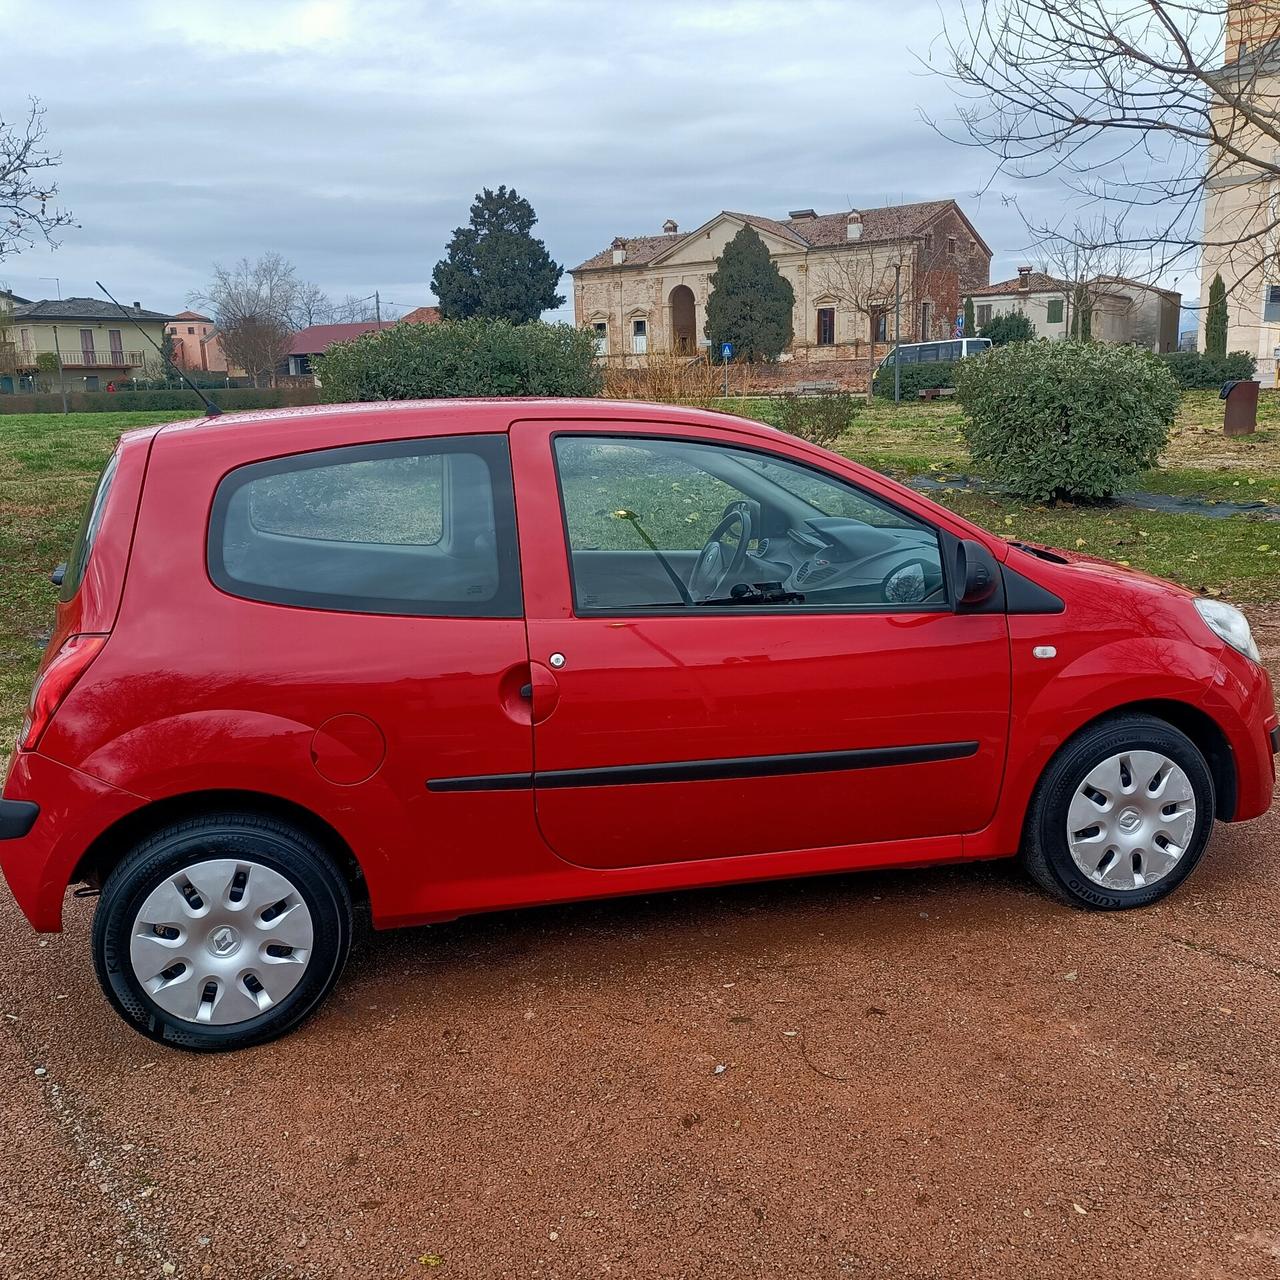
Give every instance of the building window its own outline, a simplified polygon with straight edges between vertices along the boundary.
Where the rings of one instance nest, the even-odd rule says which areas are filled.
[[[1274,323],[1280,323],[1280,285],[1268,285],[1265,292],[1264,311],[1263,322]]]
[[[122,334],[120,330],[113,329],[108,331],[109,346],[113,364],[123,365],[124,361],[123,352]]]
[[[634,354],[647,354],[647,321],[643,319],[635,319],[632,323],[632,349]]]
[[[884,309],[873,314],[872,326],[873,330],[873,340],[879,342],[888,342],[888,313]]]
[[[172,325],[168,327],[168,333],[171,335],[176,335],[177,331],[177,326]]]
[[[835,309],[831,307],[822,307],[817,310],[817,344],[821,346],[835,345]]]
[[[195,326],[187,326],[187,332],[190,336],[195,334]]]
[[[923,302],[920,308],[920,337],[921,341],[925,341],[929,340],[931,333],[932,304],[928,302]]]
[[[933,241],[932,232],[925,232],[923,239],[923,246],[926,253],[931,253],[933,248]]]
[[[981,304],[976,307],[976,323],[979,328],[986,326],[992,318],[993,308],[992,304]]]
[[[29,329],[24,328],[20,330],[20,343],[23,351],[31,351],[31,335]]]
[[[1046,318],[1048,323],[1053,324],[1058,324],[1062,323],[1064,314],[1064,299],[1050,299],[1047,304],[1047,313]]]
[[[608,355],[608,334],[606,322],[595,322],[593,326],[596,355],[601,356]]]
[[[947,237],[946,247],[947,255],[953,257],[956,253],[956,240],[952,237]]]

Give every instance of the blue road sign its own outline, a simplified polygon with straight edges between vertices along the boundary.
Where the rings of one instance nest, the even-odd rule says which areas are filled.
[[[724,361],[732,358],[734,349],[733,344],[729,342],[724,342],[721,348],[721,356]]]

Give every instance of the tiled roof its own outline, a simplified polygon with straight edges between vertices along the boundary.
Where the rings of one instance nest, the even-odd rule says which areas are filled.
[[[850,211],[846,210],[811,218],[775,220],[758,215],[727,211],[720,215],[738,219],[802,248],[824,248],[848,243],[846,228]],[[858,242],[884,242],[920,234],[936,217],[955,203],[951,199],[858,210],[864,227]],[[626,250],[625,267],[645,266],[670,247],[696,232],[621,238]],[[582,263],[573,272],[612,266],[611,246]]]
[[[348,341],[378,329],[392,327],[396,322],[388,320],[380,323],[374,321],[338,324],[315,325],[302,329],[293,335],[288,354],[298,356],[324,353],[332,344]]]
[[[64,299],[40,300],[15,306],[12,318],[36,321],[73,320],[122,320],[125,315],[135,320],[165,321],[171,318],[168,314],[125,305],[123,311],[111,302],[90,298],[73,297]]]
[[[400,323],[415,323],[432,324],[439,323],[442,318],[438,307],[425,306],[414,309],[400,318]]]
[[[969,290],[966,295],[971,297],[992,296],[1029,292],[1036,293],[1061,293],[1069,290],[1071,286],[1069,282],[1053,277],[1044,272],[1034,271],[1029,274],[1027,287],[1023,288],[1021,276],[1012,279]]]
[[[172,319],[177,320],[198,321],[206,323],[212,323],[212,318],[191,310],[187,310],[174,315]]]

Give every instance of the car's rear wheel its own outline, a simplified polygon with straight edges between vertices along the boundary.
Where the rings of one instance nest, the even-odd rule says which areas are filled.
[[[1028,817],[1021,859],[1034,880],[1052,895],[1075,906],[1099,909],[1120,909],[1150,904],[1169,893],[1189,875],[1203,854],[1214,821],[1215,795],[1212,774],[1200,751],[1184,733],[1153,716],[1133,714],[1112,718],[1083,731],[1054,757],[1040,782]]]
[[[255,814],[219,813],[177,823],[151,835],[122,860],[105,883],[94,920],[93,943],[96,972],[109,999],[126,1020],[140,1033],[181,1048],[208,1051],[230,1050],[267,1042],[293,1029],[323,1000],[339,977],[351,944],[352,906],[347,885],[324,849],[310,836],[287,823]]]

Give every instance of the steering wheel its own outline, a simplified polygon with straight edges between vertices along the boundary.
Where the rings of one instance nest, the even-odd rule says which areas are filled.
[[[705,543],[690,575],[688,589],[695,600],[713,598],[723,595],[726,583],[740,574],[746,562],[749,544],[753,536],[753,519],[746,507],[735,506],[726,512]],[[727,548],[723,539],[737,527],[737,545],[732,549]]]

